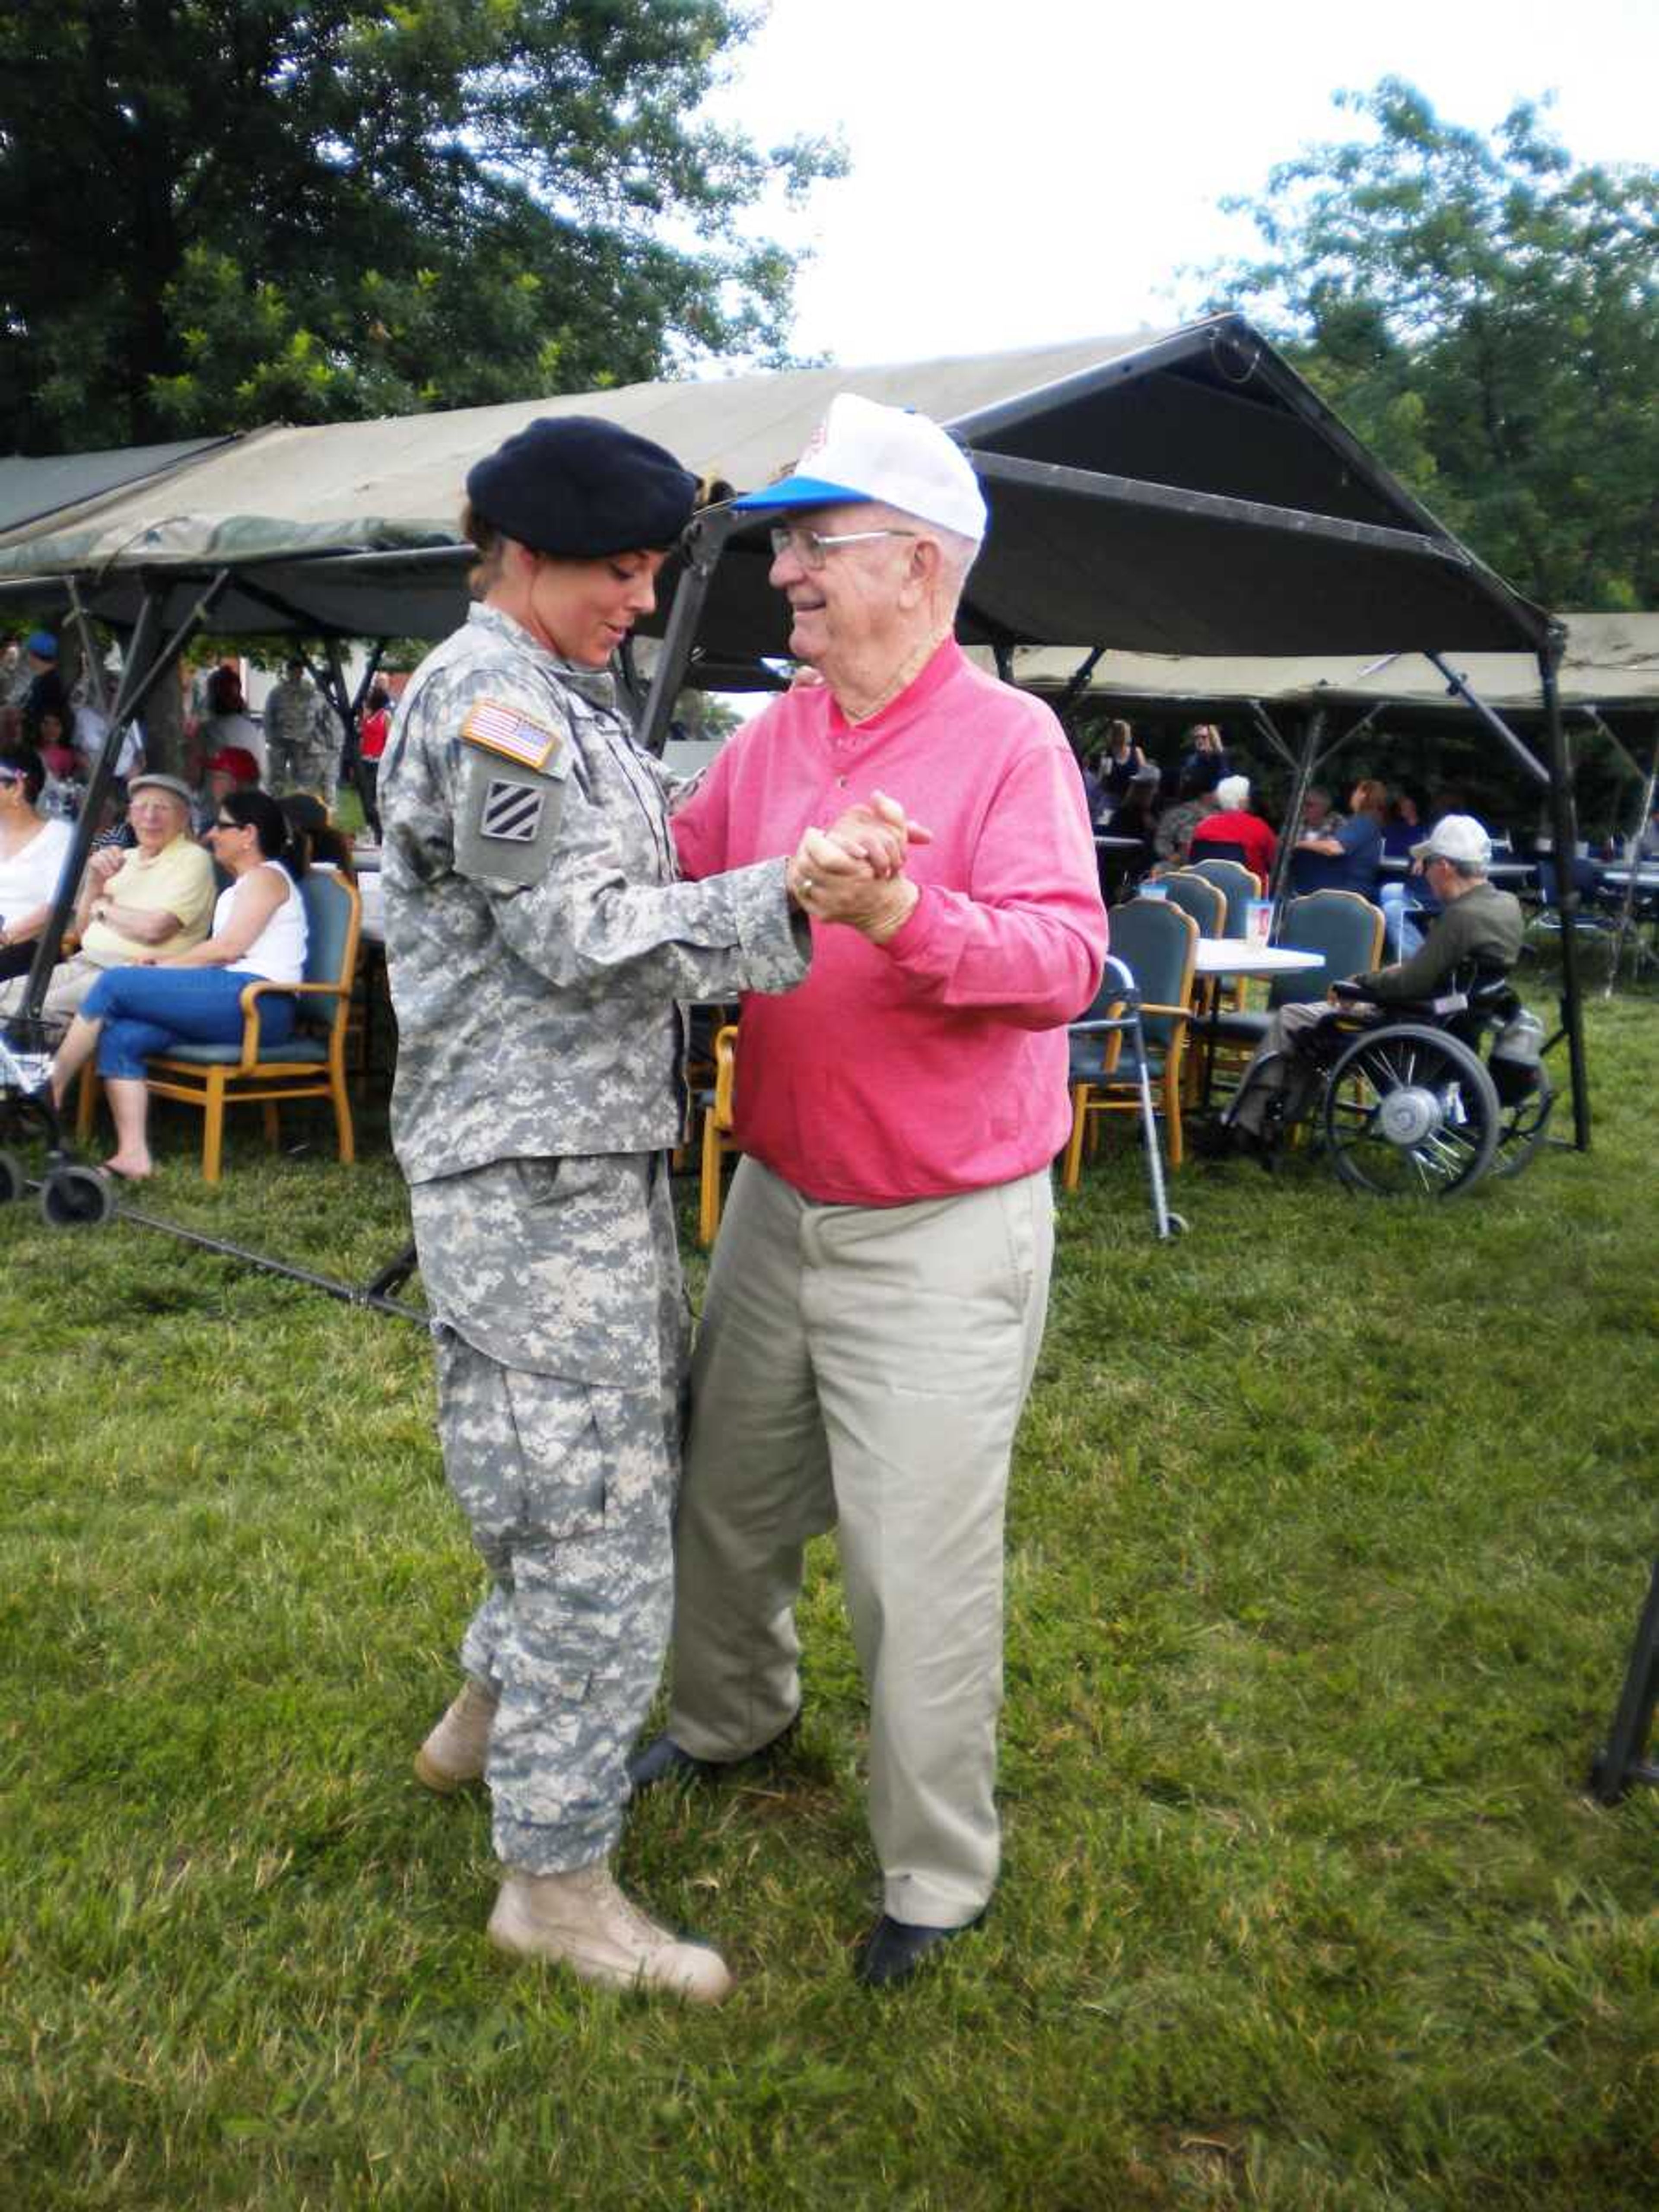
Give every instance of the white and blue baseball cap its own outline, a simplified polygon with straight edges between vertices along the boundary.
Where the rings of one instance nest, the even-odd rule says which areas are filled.
[[[794,471],[781,480],[736,499],[734,508],[757,514],[855,502],[879,502],[979,543],[985,534],[988,515],[977,478],[968,456],[938,423],[924,416],[848,392],[838,395],[802,451]]]

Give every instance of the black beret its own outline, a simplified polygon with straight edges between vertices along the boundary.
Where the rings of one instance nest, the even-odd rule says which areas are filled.
[[[465,480],[466,496],[475,511],[500,532],[536,550],[566,558],[592,558],[633,550],[665,548],[677,540],[692,514],[697,482],[665,448],[601,417],[569,416],[538,418],[472,467]]]

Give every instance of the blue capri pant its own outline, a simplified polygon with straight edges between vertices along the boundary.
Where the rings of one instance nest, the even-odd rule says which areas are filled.
[[[82,1017],[104,1022],[97,1048],[97,1070],[104,1078],[143,1079],[145,1060],[180,1042],[240,1043],[244,1029],[239,995],[254,976],[221,969],[180,969],[128,968],[108,970],[95,981],[79,1010]],[[295,1024],[295,1000],[287,994],[267,995],[259,1001],[260,1043],[280,1044],[292,1036]]]

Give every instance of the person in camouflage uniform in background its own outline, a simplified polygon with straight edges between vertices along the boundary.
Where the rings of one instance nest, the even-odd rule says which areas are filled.
[[[300,791],[316,793],[331,811],[336,795],[343,738],[326,698],[308,678],[305,660],[295,655],[286,663],[284,679],[270,689],[263,714],[268,788],[276,796]]]
[[[416,1755],[419,1778],[440,1790],[484,1778],[504,1878],[489,1931],[501,1948],[561,1959],[585,1978],[717,2002],[731,1979],[712,1949],[673,1940],[624,1899],[608,1873],[628,1790],[624,1760],[657,1683],[671,1615],[671,1516],[678,1476],[688,1327],[665,1155],[683,1130],[681,1000],[788,990],[806,974],[811,936],[790,891],[806,884],[799,853],[692,884],[678,880],[662,771],[636,747],[614,696],[609,655],[653,599],[655,572],[691,512],[694,482],[663,449],[596,419],[538,421],[470,472],[465,528],[483,551],[469,622],[424,660],[405,691],[381,766],[386,936],[400,1045],[392,1112],[437,1347],[441,1436],[447,1472],[493,1580],[461,1650],[466,1685]],[[858,864],[808,832],[817,867]]]

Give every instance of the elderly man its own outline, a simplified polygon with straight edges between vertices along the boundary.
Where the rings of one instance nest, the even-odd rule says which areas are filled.
[[[1250,811],[1251,785],[1246,777],[1237,775],[1224,777],[1216,787],[1217,811],[1201,818],[1193,831],[1189,842],[1189,857],[1195,861],[1208,857],[1237,858],[1255,873],[1264,891],[1268,888],[1278,848],[1278,836],[1265,821]]]
[[[885,1906],[858,1965],[867,1984],[902,1982],[936,1946],[979,1920],[996,1881],[995,1728],[1001,1692],[1002,1527],[1011,1449],[1042,1330],[1053,1239],[1049,1164],[1067,1131],[1066,1024],[1091,1000],[1107,939],[1081,781],[1050,710],[974,669],[953,641],[955,611],[987,517],[971,465],[936,423],[842,394],[790,477],[737,505],[776,520],[771,580],[790,605],[792,650],[823,682],[793,690],[730,742],[673,823],[682,868],[694,878],[748,865],[865,796],[891,822],[907,808],[919,823],[902,870],[868,879],[814,866],[799,890],[815,924],[812,972],[792,996],[744,1000],[736,1127],[742,1158],[714,1261],[693,1373],[693,1410],[678,1530],[673,1698],[667,1733],[634,1762],[636,1789],[672,1775],[726,1771],[789,1729],[801,1701],[793,1613],[809,1537],[837,1528],[848,1605],[871,1702],[869,1811]]]
[[[1492,844],[1481,824],[1467,815],[1448,815],[1412,851],[1442,909],[1419,950],[1402,962],[1352,979],[1358,1000],[1385,1006],[1432,999],[1468,969],[1507,971],[1520,956],[1525,921],[1517,900],[1486,881]],[[1301,1118],[1316,1082],[1316,1064],[1310,1048],[1322,1029],[1337,1018],[1337,1010],[1326,1003],[1291,1003],[1276,1011],[1208,1149],[1214,1157],[1236,1150],[1270,1151],[1264,1130],[1271,1109],[1282,1127]]]
[[[42,1009],[46,1015],[73,1014],[103,970],[185,951],[206,938],[216,897],[212,862],[191,837],[191,793],[181,779],[146,772],[130,785],[128,817],[137,843],[135,848],[108,848],[93,852],[86,866],[73,924],[81,939],[79,951],[54,968]],[[13,1013],[21,1006],[27,979],[19,977],[0,994],[0,1012]]]

